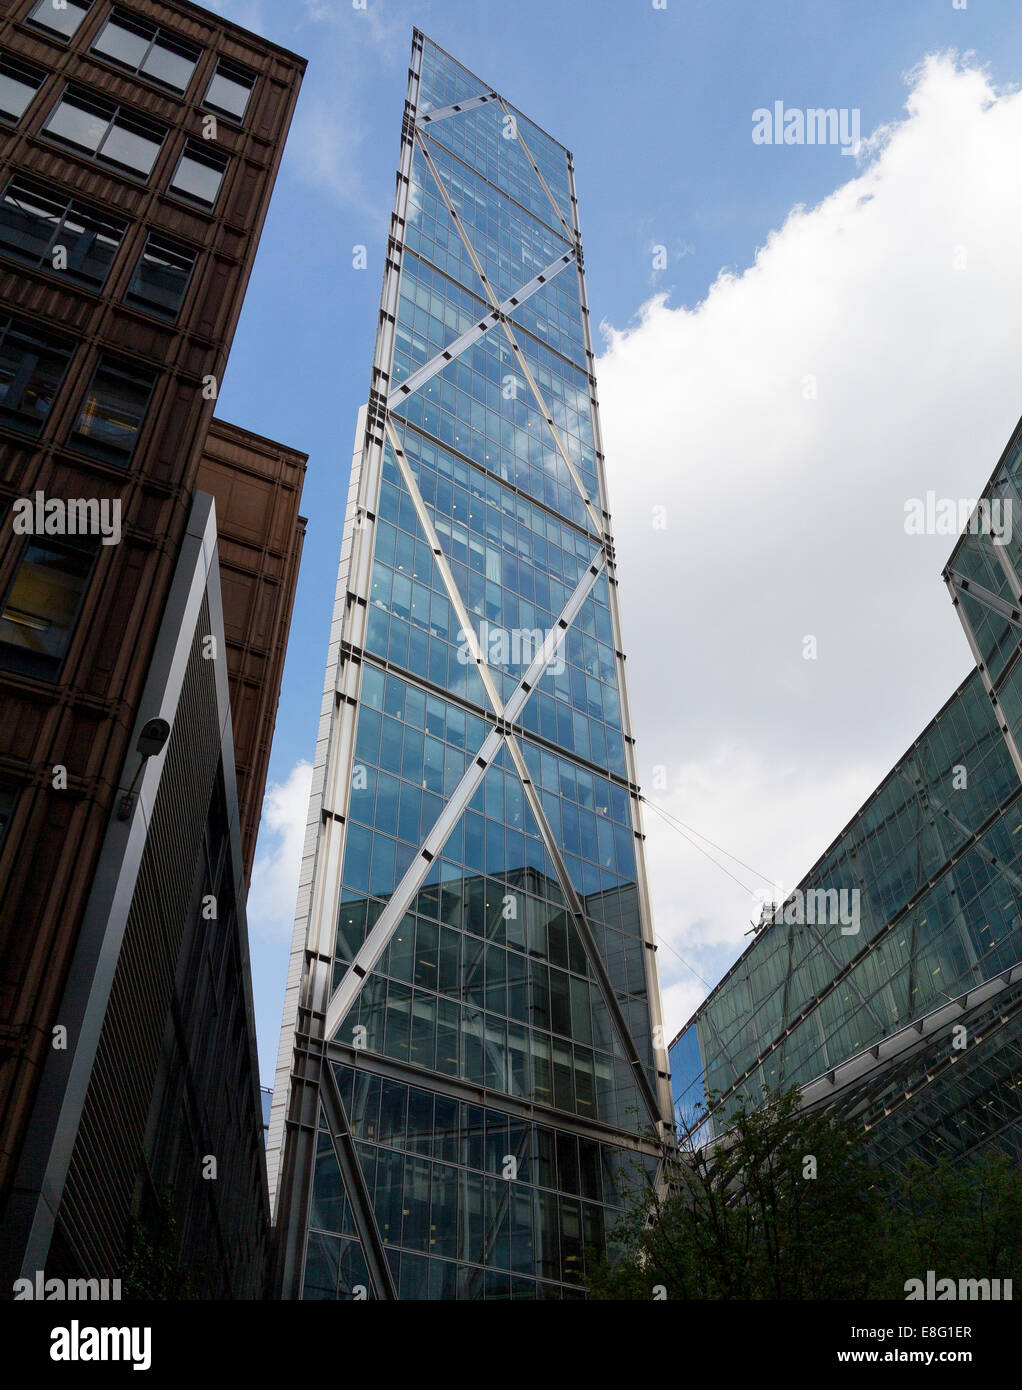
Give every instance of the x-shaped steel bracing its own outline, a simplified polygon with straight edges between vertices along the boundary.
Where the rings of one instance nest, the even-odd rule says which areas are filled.
[[[502,701],[482,647],[392,420],[385,417],[384,431],[424,535],[492,709],[493,725],[431,830],[329,999],[323,1037],[331,1039],[359,996],[365,980],[379,960],[447,840],[503,745],[508,750],[562,891],[637,1090],[655,1126],[662,1121],[657,1100],[579,898],[513,730],[528,699],[562,645],[565,635],[604,570],[612,564],[599,511],[590,497],[511,326],[509,315],[569,265],[579,265],[578,237],[566,220],[504,101],[491,92],[434,111],[416,121],[415,141],[476,274],[491,311],[388,393],[387,411],[393,410],[497,325],[503,330],[525,382],[545,420],[555,446],[598,537],[590,565],[507,702]],[[509,297],[499,301],[422,134],[430,125],[494,101],[499,103],[571,247]]]

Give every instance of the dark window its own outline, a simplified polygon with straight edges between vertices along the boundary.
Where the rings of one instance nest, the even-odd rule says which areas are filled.
[[[0,666],[27,674],[55,679],[70,641],[97,549],[95,541],[81,544],[47,537],[31,539],[22,554],[18,569],[0,608]]]
[[[5,188],[0,205],[0,253],[45,270],[50,270],[97,288],[103,284],[123,236],[124,225],[60,192],[52,192],[23,178],[12,178]]]
[[[243,119],[255,82],[255,75],[222,58],[218,64],[205,96],[204,104],[222,114],[239,121]]]
[[[149,402],[155,378],[154,373],[134,365],[115,361],[104,354],[100,359],[88,389],[72,435],[72,444],[84,451],[116,463],[126,463],[131,459]]]
[[[210,208],[214,206],[222,183],[227,164],[226,157],[203,149],[197,142],[188,141],[171,182],[171,189],[180,195]]]
[[[7,318],[0,318],[0,423],[31,434],[40,433],[64,376],[71,356],[71,346],[39,333],[32,327]]]
[[[2,848],[8,827],[12,818],[18,792],[16,788],[8,784],[0,784],[0,848]]]
[[[28,17],[30,21],[66,38],[74,35],[91,6],[92,0],[39,0]]]
[[[115,9],[93,44],[92,51],[120,65],[180,92],[186,90],[202,50],[156,26],[120,9]]]
[[[119,166],[146,177],[150,174],[166,133],[165,128],[88,92],[70,87],[61,98],[45,125],[48,134],[84,150],[102,160]]]
[[[44,74],[38,70],[9,57],[0,55],[0,114],[16,121],[23,115],[36,91],[41,87]]]
[[[129,302],[168,319],[175,319],[182,304],[196,259],[196,252],[169,242],[166,238],[150,232],[125,296]]]

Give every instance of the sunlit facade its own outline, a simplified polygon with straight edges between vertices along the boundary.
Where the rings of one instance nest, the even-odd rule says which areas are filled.
[[[572,160],[568,152],[419,32],[415,33],[369,403],[358,420],[267,1156],[278,1219],[279,1289],[286,1298],[577,1298],[633,1183],[654,1181],[671,1114],[615,589],[617,581],[601,446]]]
[[[912,1157],[956,1160],[994,1148],[1022,1154],[1022,587],[1022,435],[1016,430],[944,574],[976,662],[974,669],[795,891],[803,902],[809,889],[858,892],[856,930],[841,921],[787,923],[776,913],[670,1046],[677,1129],[699,1143],[722,1131],[739,1101],[756,1104],[766,1088],[798,1084],[808,1105],[833,1108],[862,1121],[875,1160],[898,1167]]]

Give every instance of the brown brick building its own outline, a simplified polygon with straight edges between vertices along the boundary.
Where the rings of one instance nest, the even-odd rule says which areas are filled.
[[[265,1202],[244,907],[303,533],[298,507],[305,456],[211,419],[305,66],[304,60],[182,0],[0,0],[0,1223],[13,1269],[33,1255],[92,1275],[117,1274],[129,1218],[171,1203],[183,1257],[206,1242],[218,1248],[195,1286],[216,1293],[255,1287]],[[194,1157],[217,1153],[230,1176],[236,1195],[194,1197]],[[142,726],[157,716],[171,727],[163,749],[144,759],[137,749]],[[242,1226],[247,1252],[230,1251]]]
[[[306,521],[297,514],[307,456],[215,418],[210,424],[196,485],[216,498],[220,578],[223,601],[245,884],[250,878]]]

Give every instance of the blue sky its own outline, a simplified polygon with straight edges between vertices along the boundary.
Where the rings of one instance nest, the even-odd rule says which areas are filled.
[[[366,396],[411,37],[415,24],[574,152],[592,317],[620,335],[600,379],[605,431],[627,442],[653,426],[657,400],[630,420],[628,351],[635,355],[667,322],[682,379],[687,354],[706,354],[695,333],[725,296],[718,280],[724,269],[752,296],[757,254],[800,207],[812,209],[863,173],[864,163],[831,146],[762,147],[752,143],[752,112],[782,100],[787,108],[858,108],[863,134],[914,118],[922,136],[961,96],[969,119],[977,122],[990,101],[947,70],[922,111],[906,119],[910,79],[927,55],[952,51],[984,70],[1009,118],[1009,87],[1022,76],[1022,11],[1015,0],[443,0],[443,4],[370,1],[359,11],[348,0],[222,0],[211,7],[311,60],[216,414],[310,454],[302,511],[310,518],[271,762],[270,784],[286,785],[296,764],[312,758],[354,423]],[[909,563],[921,593],[931,594],[941,637],[933,666],[920,671],[828,765],[807,754],[826,796],[808,796],[787,743],[783,714],[757,731],[751,713],[739,712],[748,739],[744,754],[723,731],[699,726],[697,767],[683,722],[667,728],[651,707],[644,751],[643,696],[632,699],[640,757],[689,768],[661,799],[690,823],[772,874],[800,875],[965,672],[966,649],[951,617],[941,606],[938,551]],[[717,879],[676,840],[670,851],[679,872],[710,873],[706,893],[679,907],[677,894],[653,859],[654,902],[665,902],[665,931],[699,976],[662,956],[666,983],[678,982],[674,1027],[740,950],[745,904],[720,910],[735,920],[715,931],[705,901]],[[291,921],[266,922],[266,903],[251,934],[263,1082],[272,1079]],[[723,793],[736,757],[745,773],[754,762],[789,817],[784,844],[763,839],[734,804],[750,791]],[[974,391],[958,403],[992,419],[967,482],[978,489],[994,465],[1005,424],[1019,413],[1007,379],[991,385],[989,402]],[[687,433],[658,435],[660,493],[686,506],[666,476],[675,447],[679,475],[698,467]],[[798,719],[833,738],[834,695],[798,696]],[[761,306],[737,300],[730,323],[732,342],[755,320],[761,362],[771,357]],[[886,186],[910,180],[931,149],[922,139],[881,171]],[[656,644],[663,638],[641,621],[632,628],[630,652],[640,672],[656,668]],[[630,614],[655,575],[621,572],[626,640]],[[803,632],[796,575],[788,599],[773,605]],[[899,308],[900,331],[911,335],[919,293]],[[673,318],[639,312],[654,295],[667,295]],[[699,665],[703,704],[718,701],[709,668]],[[629,505],[611,462],[611,506]],[[737,610],[749,584],[736,573],[729,601]],[[667,269],[653,270],[652,247],[667,247]],[[791,423],[791,449],[805,447],[805,428]],[[367,270],[352,269],[352,248],[364,245]],[[988,287],[974,274],[969,291],[980,305]],[[790,339],[798,329],[778,312],[778,335]],[[850,369],[868,374],[860,342]],[[713,459],[721,477],[740,456]],[[259,854],[272,853],[272,826],[264,831]],[[1008,219],[1007,209],[992,204],[987,217]],[[843,630],[857,632],[853,610]]]

